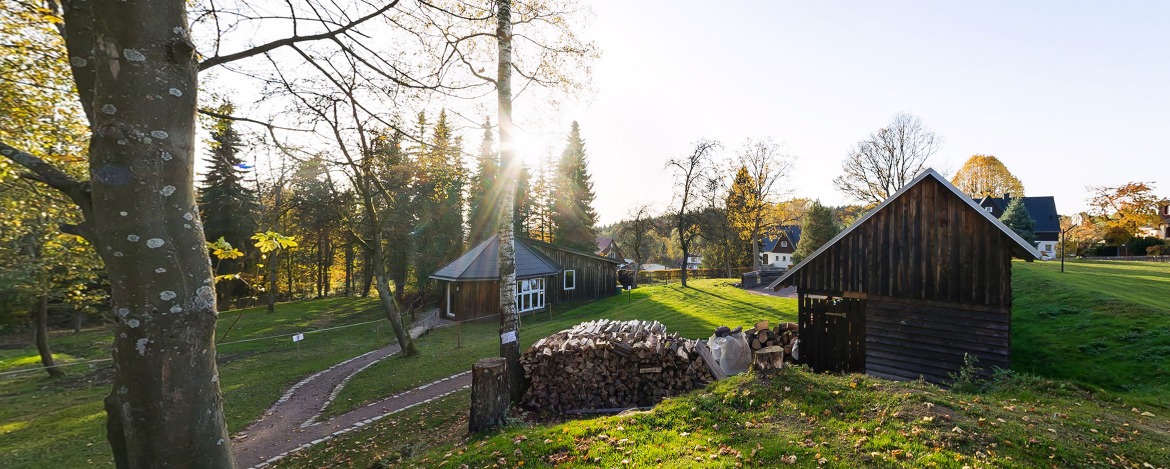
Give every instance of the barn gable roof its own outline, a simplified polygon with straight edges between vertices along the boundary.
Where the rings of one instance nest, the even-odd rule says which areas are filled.
[[[458,258],[436,271],[430,278],[450,281],[499,280],[498,234],[493,236],[475,246]],[[516,251],[516,279],[540,277],[558,274],[562,270],[560,265],[542,253],[528,245],[535,240],[517,237],[515,245]]]
[[[872,209],[813,253],[769,285],[773,290],[778,289],[789,278],[839,241],[847,236],[910,189],[928,178],[932,178],[950,191],[956,197],[963,201],[973,210],[977,212],[986,220],[1012,240],[1014,244],[1012,252],[1017,257],[1030,260],[1042,257],[1037,249],[989,213],[981,208],[977,202],[958,189],[945,178],[930,167],[921,173],[891,196]]]

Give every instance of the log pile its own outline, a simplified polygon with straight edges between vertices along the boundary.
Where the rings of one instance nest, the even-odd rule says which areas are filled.
[[[521,360],[529,385],[522,402],[531,409],[561,412],[578,409],[604,409],[637,407],[653,405],[665,398],[702,386],[715,379],[696,347],[696,341],[680,338],[677,333],[667,333],[665,326],[658,322],[597,320],[583,323],[538,341],[523,353]]]
[[[769,329],[768,321],[762,321],[757,323],[755,328],[748,331],[745,334],[752,352],[756,352],[765,348],[776,346],[782,347],[784,351],[784,360],[789,362],[794,361],[792,357],[792,348],[799,335],[799,328],[798,324],[789,322],[778,324],[774,329]]]

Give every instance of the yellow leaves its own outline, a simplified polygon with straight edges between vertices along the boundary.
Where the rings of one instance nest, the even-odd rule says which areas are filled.
[[[235,248],[221,236],[213,243],[211,242],[207,243],[208,248],[212,255],[219,259],[235,259],[243,256],[242,252]]]
[[[267,231],[262,233],[258,232],[251,238],[256,241],[255,246],[265,253],[280,249],[288,249],[298,246],[293,236],[286,236],[274,231]]]

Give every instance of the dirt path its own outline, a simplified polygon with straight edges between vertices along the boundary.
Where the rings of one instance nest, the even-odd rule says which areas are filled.
[[[436,399],[470,386],[470,372],[465,372],[414,388],[322,422],[316,421],[322,410],[331,402],[354,375],[374,364],[399,352],[401,348],[396,343],[345,361],[308,377],[293,386],[258,420],[233,437],[233,454],[239,467],[264,467],[277,461],[291,453],[355,430],[387,416]],[[434,309],[410,329],[411,336],[416,338],[441,323]]]

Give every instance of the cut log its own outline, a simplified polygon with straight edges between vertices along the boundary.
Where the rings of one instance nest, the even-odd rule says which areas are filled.
[[[778,346],[771,346],[756,351],[753,358],[753,365],[755,369],[762,372],[766,372],[774,370],[778,370],[782,368],[785,354],[783,348]]]
[[[501,357],[492,357],[479,360],[473,365],[472,375],[471,409],[470,414],[469,431],[474,433],[499,427],[503,425],[506,419],[509,402],[509,394],[508,385],[505,374],[505,359]]]

